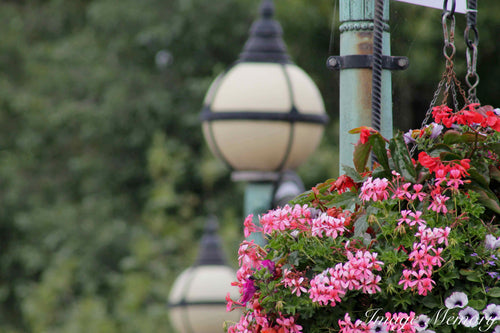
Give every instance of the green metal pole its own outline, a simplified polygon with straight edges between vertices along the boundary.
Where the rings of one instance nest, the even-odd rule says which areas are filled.
[[[261,214],[267,213],[271,208],[274,190],[274,182],[263,181],[261,182],[250,182],[246,185],[244,197],[244,211],[245,217],[253,213],[253,223],[258,226],[260,226],[258,216]],[[253,233],[247,238],[248,242],[253,240],[256,244],[263,246],[266,243],[262,233]]]
[[[354,145],[358,140],[360,136],[347,134],[349,130],[362,126],[371,127],[371,104],[372,82],[372,70],[368,68],[349,68],[340,70],[340,92],[339,96],[340,130],[340,148],[339,167],[342,174],[342,165],[353,166],[353,157]],[[373,38],[374,0],[340,0],[339,16],[341,24],[340,29],[340,55],[373,55]],[[389,70],[382,70],[381,106],[381,134],[388,139],[393,135],[391,74]],[[385,25],[383,36],[383,55],[390,55],[390,35],[388,31],[388,25]],[[387,22],[389,17],[389,0],[385,0],[384,5],[384,21]]]

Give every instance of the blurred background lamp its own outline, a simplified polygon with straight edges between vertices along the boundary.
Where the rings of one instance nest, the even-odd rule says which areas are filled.
[[[238,299],[239,295],[238,288],[231,286],[231,282],[236,281],[236,274],[234,270],[225,264],[220,238],[216,235],[217,225],[215,218],[210,218],[207,223],[201,242],[198,259],[196,264],[182,272],[173,284],[169,297],[169,308],[171,323],[177,333],[223,333],[223,323],[228,320],[238,321],[241,313],[237,311],[226,312],[226,304],[225,297],[230,291],[232,299]]]

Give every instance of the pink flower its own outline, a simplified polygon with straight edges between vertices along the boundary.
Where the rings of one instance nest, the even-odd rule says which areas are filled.
[[[293,289],[291,290],[292,294],[296,294],[297,296],[301,296],[302,292],[307,292],[307,290],[305,286],[308,282],[306,278],[304,277],[302,272],[293,272],[288,269],[284,269],[283,274],[283,283],[285,287]]]
[[[420,226],[426,225],[426,221],[420,218],[420,217],[423,213],[421,211],[417,211],[415,212],[411,212],[409,215],[414,218],[414,221],[412,221],[413,224],[411,225],[418,224]]]
[[[442,212],[442,213],[446,214],[448,212],[447,208],[445,204],[448,199],[449,201],[449,197],[446,196],[441,194],[433,194],[433,199],[431,203],[428,208],[438,213]]]
[[[293,316],[286,318],[287,317],[282,317],[280,313],[280,317],[276,319],[277,323],[284,329],[284,333],[298,333],[302,332],[302,326],[298,325],[295,323],[295,319]]]
[[[389,198],[389,194],[387,188],[389,184],[388,180],[385,178],[379,179],[381,178],[375,178],[369,177],[363,184],[361,188],[360,198],[363,202],[372,200],[375,201],[380,201],[385,200]]]
[[[304,231],[310,229],[311,217],[311,210],[305,204],[304,206],[296,205],[293,207],[287,205],[282,208],[277,208],[268,212],[259,218],[260,223],[262,226],[264,233],[269,234],[275,231],[296,230]]]
[[[413,190],[415,191],[414,195],[413,193],[411,199],[412,200],[418,199],[419,201],[423,201],[427,195],[425,192],[421,192],[422,188],[423,190],[423,185],[421,184],[416,184],[413,186]]]
[[[340,333],[361,333],[365,332],[367,333],[371,332],[372,327],[375,323],[366,323],[360,320],[359,319],[354,322],[356,323],[352,323],[351,319],[348,313],[346,313],[344,317],[344,320],[338,319],[338,323],[340,327]]]
[[[409,210],[402,210],[401,212],[402,218],[398,219],[398,225],[405,223],[411,226],[411,221],[407,216],[413,211]]]
[[[259,245],[255,244],[253,240],[251,241],[243,241],[240,245],[238,252],[238,260],[241,268],[259,268],[261,265],[260,261],[263,259],[266,253]]]
[[[428,272],[423,270],[420,270],[416,276],[416,285],[418,292],[419,296],[420,295],[426,296],[428,291],[431,291],[433,288],[432,284],[435,284],[435,280],[434,282],[429,276]]]
[[[415,312],[410,312],[409,314],[405,313],[396,313],[392,314],[388,312],[385,315],[386,319],[387,331],[392,332],[405,333],[416,332],[416,330],[413,326],[413,322],[415,318]]]
[[[323,272],[315,276],[310,282],[311,287],[308,292],[310,297],[313,302],[317,302],[321,305],[326,305],[335,306],[337,302],[340,302],[342,297],[345,295],[346,291],[342,286],[340,280],[333,278],[330,274],[330,270],[334,269],[328,269]]]
[[[392,197],[394,199],[404,200],[405,199],[411,199],[411,195],[408,190],[408,189],[411,185],[411,183],[406,183],[401,186],[396,188]]]
[[[244,221],[244,234],[245,238],[249,237],[251,233],[262,231],[262,228],[257,228],[257,227],[253,222],[253,214],[251,214],[247,216]]]
[[[345,229],[344,224],[346,219],[342,217],[341,218],[337,218],[330,216],[324,213],[318,217],[312,220],[312,227],[311,231],[313,236],[322,237],[324,233],[326,237],[330,237],[334,239],[338,237],[338,235],[343,235]]]
[[[413,271],[411,270],[403,270],[403,277],[405,278],[401,278],[398,284],[400,285],[403,284],[403,289],[405,290],[409,288],[411,289],[412,288],[415,286],[416,282],[411,279],[412,277]]]

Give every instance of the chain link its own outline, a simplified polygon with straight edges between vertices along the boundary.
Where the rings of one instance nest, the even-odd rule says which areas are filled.
[[[479,76],[477,73],[477,60],[478,54],[479,34],[476,26],[477,14],[477,0],[469,0],[469,7],[467,10],[467,25],[463,36],[467,46],[466,52],[467,72],[465,78],[468,88],[468,99],[469,103],[479,103],[476,93],[476,89],[479,83]]]
[[[442,21],[443,33],[444,40],[443,53],[447,61],[447,62],[451,61],[455,54],[456,48],[454,43],[455,21],[455,17],[450,14],[450,12],[445,12],[442,17]],[[448,30],[447,20],[451,21],[450,22],[450,29]]]

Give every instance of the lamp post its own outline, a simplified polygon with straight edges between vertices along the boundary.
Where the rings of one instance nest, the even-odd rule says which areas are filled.
[[[393,132],[391,82],[391,70],[402,70],[408,67],[408,59],[404,57],[391,57],[389,27],[387,23],[389,16],[389,1],[371,0],[340,0],[339,18],[342,23],[340,27],[340,56],[333,56],[329,58],[327,64],[329,68],[340,70],[339,123],[341,133],[362,126],[373,126],[374,121],[381,128],[377,128],[385,138],[391,138]],[[339,164],[340,169],[343,165],[353,166],[352,158],[355,144],[359,138],[353,135],[341,135],[339,141],[340,145]],[[375,51],[376,47],[381,53],[381,71],[377,89],[380,94],[377,103],[381,113],[374,116],[373,109],[374,75]],[[381,35],[377,37],[377,44],[374,43],[374,35],[375,25],[374,18],[377,18]],[[379,7],[375,6],[376,2]]]
[[[239,295],[238,288],[229,286],[236,280],[236,274],[234,270],[226,265],[220,243],[220,238],[216,235],[217,223],[214,217],[207,221],[204,234],[201,241],[198,259],[196,264],[182,272],[175,281],[171,289],[169,300],[170,319],[177,333],[219,333],[223,331],[223,323],[227,320],[237,321],[240,315],[237,311],[226,313],[226,303],[225,298],[229,290],[233,300]]]
[[[233,170],[232,179],[236,181],[246,181],[245,200],[245,214],[258,214],[269,210],[281,171],[297,169],[316,148],[322,137],[324,126],[328,119],[320,92],[309,76],[291,61],[282,38],[282,30],[280,25],[274,18],[274,5],[272,0],[263,0],[260,7],[260,18],[253,23],[249,37],[237,62],[224,73],[217,77],[207,92],[201,116],[204,135],[210,149],[221,160]],[[253,235],[249,238],[261,244],[263,239],[258,235]]]

